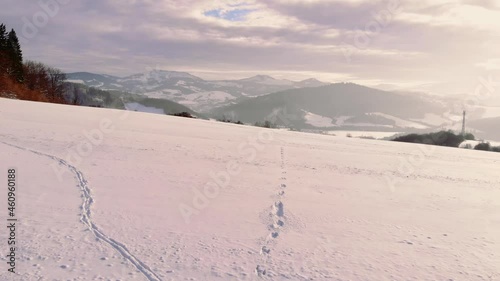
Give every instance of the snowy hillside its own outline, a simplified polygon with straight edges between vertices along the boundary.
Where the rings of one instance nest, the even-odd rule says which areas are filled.
[[[255,98],[224,107],[214,109],[211,114],[215,116],[229,116],[234,119],[249,123],[262,122],[267,119],[281,126],[291,127],[301,129],[315,129],[382,130],[405,131],[431,129],[452,123],[448,106],[425,96],[415,96],[383,91],[351,83],[336,83],[321,87],[292,89]]]
[[[7,239],[4,233],[0,253],[4,269],[0,273],[0,280],[336,280],[500,280],[500,180],[498,173],[500,154],[458,149],[300,133],[135,112],[46,104],[0,99],[0,145],[2,181],[7,183],[7,169],[17,170],[17,224],[16,275],[7,271]],[[7,190],[3,188],[0,217],[7,222]]]

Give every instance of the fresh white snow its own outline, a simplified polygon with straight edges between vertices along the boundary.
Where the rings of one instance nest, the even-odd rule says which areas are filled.
[[[180,90],[174,89],[162,89],[164,90],[154,91],[149,91],[144,93],[143,95],[149,97],[149,98],[166,99],[164,98],[174,100],[179,96],[182,94]]]
[[[0,271],[0,280],[470,280],[500,280],[500,178],[498,174],[500,154],[487,152],[301,133],[135,112],[58,105],[0,99],[0,166],[5,182],[7,169],[14,166],[18,172],[18,241],[16,275],[6,272],[6,237],[0,248],[4,270]],[[7,221],[5,189],[0,201],[0,219]]]
[[[337,126],[341,126],[345,125],[347,120],[353,117],[351,116],[338,116],[337,118],[336,116],[335,125]]]
[[[204,111],[209,110],[220,104],[221,104],[237,99],[233,96],[225,92],[217,91],[210,91],[208,92],[204,92],[188,94],[182,95],[182,97],[177,97],[176,101],[181,104],[189,107],[195,110],[200,111]]]
[[[184,100],[179,103],[184,103],[189,104],[195,102],[193,103],[208,102],[215,103],[226,102],[226,101],[235,99],[235,97],[225,92],[217,91],[209,91],[211,92],[207,92],[195,93],[183,95]]]
[[[150,113],[159,114],[165,114],[164,109],[160,108],[144,106],[144,105],[134,102],[129,102],[124,105],[127,110],[133,111]]]
[[[85,81],[78,79],[67,79],[67,82],[71,83],[80,84],[85,84]]]
[[[330,130],[332,131],[327,131],[323,132],[326,134],[333,135],[340,137],[344,137],[363,138],[369,138],[382,139],[394,136],[399,134],[402,132],[395,132],[373,131],[363,131],[341,130]]]
[[[334,126],[333,121],[331,118],[326,117],[309,112],[305,111],[304,110],[305,116],[304,114],[305,122],[305,123],[309,124],[315,127],[330,127]]]

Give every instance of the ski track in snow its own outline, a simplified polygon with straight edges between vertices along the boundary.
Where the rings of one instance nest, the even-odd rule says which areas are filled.
[[[28,151],[40,156],[51,158],[67,168],[76,176],[78,183],[83,195],[82,212],[80,220],[84,223],[95,236],[109,245],[119,252],[122,257],[129,261],[150,281],[161,281],[162,279],[142,261],[131,253],[124,244],[121,243],[108,236],[93,223],[91,219],[91,206],[94,200],[91,195],[91,191],[86,180],[81,171],[64,160],[58,157],[40,152],[4,142],[0,141],[1,143],[21,150]]]
[[[279,237],[282,229],[285,225],[285,221],[284,208],[283,198],[285,194],[286,184],[286,173],[285,150],[282,146],[280,151],[281,167],[281,172],[280,183],[279,187],[277,191],[277,196],[278,200],[271,206],[269,215],[272,219],[273,224],[268,227],[270,233],[266,238],[264,244],[261,249],[260,253],[263,257],[264,262],[263,265],[257,265],[255,272],[258,277],[264,278],[270,274],[269,269],[266,268],[266,265],[272,257],[272,251],[271,247],[276,241]]]

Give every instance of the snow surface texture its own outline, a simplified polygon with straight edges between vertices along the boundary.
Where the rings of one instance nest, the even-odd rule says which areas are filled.
[[[132,103],[127,103],[126,102],[125,107],[127,110],[136,111],[149,113],[160,114],[165,114],[164,110],[160,108],[151,107],[145,106],[141,104],[134,102]]]
[[[333,120],[330,118],[318,115],[313,113],[307,112],[305,112],[305,115],[306,123],[311,125],[315,127],[331,127],[335,124],[333,124]]]
[[[0,99],[0,135],[1,171],[14,166],[18,171],[18,244],[16,276],[7,272],[5,261],[7,245],[0,247],[4,270],[0,271],[1,280],[500,280],[500,179],[498,173],[500,155],[496,153],[291,132],[135,112],[56,105]],[[0,209],[6,210],[6,191],[1,196]],[[0,215],[5,222],[7,211]]]
[[[322,133],[332,135],[339,137],[344,137],[365,138],[369,138],[380,139],[389,138],[402,133],[400,132],[389,132],[367,131],[351,131],[339,130],[336,130],[332,131],[325,131]]]

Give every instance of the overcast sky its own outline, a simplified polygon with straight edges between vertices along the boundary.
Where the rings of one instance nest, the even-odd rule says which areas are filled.
[[[72,0],[3,0],[0,12],[0,21],[15,29],[21,39],[25,58],[44,62],[68,72],[83,71],[123,76],[155,69],[186,71],[207,79],[228,79],[248,77],[257,74],[268,74],[274,77],[298,80],[314,77],[327,82],[351,81],[367,85],[389,84],[404,88],[419,89],[442,93],[471,93],[479,82],[479,77],[500,77],[500,1],[490,0],[385,0],[236,0],[232,1],[214,0],[209,1],[197,0],[106,0],[94,1]],[[43,3],[50,3],[45,9]]]

